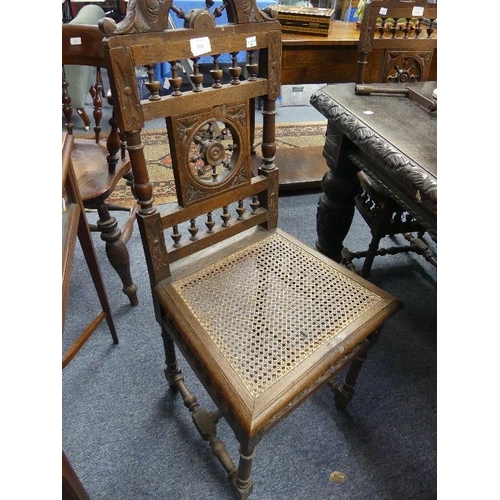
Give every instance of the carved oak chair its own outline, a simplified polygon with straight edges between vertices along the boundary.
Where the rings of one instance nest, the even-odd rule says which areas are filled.
[[[373,0],[366,3],[360,32],[358,70],[356,83],[358,92],[364,92],[362,84],[375,82],[365,82],[365,74],[370,52],[380,49],[383,53],[376,83],[409,83],[426,81],[437,50],[437,32],[436,28],[437,10],[437,3],[424,0]],[[437,267],[437,258],[424,238],[426,231],[413,217],[364,173],[362,169],[363,157],[354,158],[361,168],[358,175],[361,189],[355,200],[357,209],[370,228],[372,236],[368,249],[363,251],[353,252],[343,249],[343,263],[354,270],[352,260],[365,257],[360,274],[368,278],[375,256],[380,255],[392,255],[404,252],[414,252],[422,256],[433,265]],[[402,234],[409,243],[385,248],[379,246],[383,237]],[[370,86],[368,91],[377,92],[376,86]],[[431,235],[432,239],[436,240],[436,235]]]
[[[109,61],[110,83],[116,105],[118,125],[124,133],[134,176],[134,193],[141,208],[136,212],[151,283],[155,316],[161,328],[166,362],[165,374],[171,389],[180,393],[196,427],[222,465],[238,499],[247,499],[252,490],[251,469],[255,448],[264,435],[322,386],[331,383],[339,409],[347,405],[366,353],[384,322],[402,306],[399,301],[367,281],[278,229],[278,171],[275,165],[275,101],[280,91],[281,30],[277,20],[257,8],[255,0],[244,2],[228,0],[218,8],[193,10],[185,15],[185,28],[167,29],[170,2],[130,1],[125,19],[119,25],[107,19],[100,22]],[[141,133],[146,121],[164,117],[172,158],[178,203],[156,208],[148,176]],[[171,95],[159,96],[153,70],[148,72],[150,97],[141,101],[134,69],[139,66],[150,68],[158,61],[172,62]],[[251,102],[262,95],[264,116],[261,167],[252,177]],[[203,409],[187,386],[176,355],[177,347],[191,367],[218,408],[212,412]],[[229,423],[241,448],[237,467],[216,433],[216,424],[222,417]],[[181,91],[176,62],[188,57],[193,61],[192,90]],[[217,58],[228,51],[233,57],[229,82],[223,84]],[[211,74],[200,74],[198,56],[214,56]],[[239,51],[247,52],[247,80],[241,80],[242,68],[235,63]],[[229,25],[216,26],[215,18],[221,8],[227,9]],[[333,379],[344,368],[348,371],[345,382]]]
[[[131,166],[113,115],[110,121],[111,129],[106,141],[101,140],[100,120],[102,115],[102,86],[101,69],[106,67],[101,33],[97,25],[71,24],[62,24],[62,55],[63,73],[62,89],[63,112],[66,119],[66,129],[69,134],[73,134],[71,98],[68,91],[70,83],[65,76],[69,68],[73,66],[92,68],[94,72],[94,116],[96,117],[95,138],[75,138],[72,156],[77,181],[85,208],[97,210],[99,217],[98,223],[90,225],[92,231],[100,232],[101,238],[106,244],[106,251],[109,261],[118,274],[123,284],[123,290],[132,305],[138,305],[137,288],[131,277],[129,252],[126,245],[132,233],[137,205],[129,208],[107,202],[120,180],[125,178],[130,186],[132,181]],[[123,227],[119,228],[116,218],[110,214],[113,210],[129,211],[129,216]]]

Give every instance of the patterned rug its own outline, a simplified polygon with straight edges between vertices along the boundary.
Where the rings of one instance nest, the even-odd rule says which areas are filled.
[[[167,142],[166,131],[161,130],[145,130],[142,135],[150,181],[153,185],[155,204],[162,204],[176,201],[175,185],[171,163],[171,159]],[[278,148],[291,148],[309,146],[324,146],[326,123],[326,122],[317,122],[294,124],[279,124],[276,129],[276,142]],[[126,185],[125,181],[121,181],[108,201],[117,204],[128,207],[132,205],[134,200],[129,189]],[[255,137],[255,142],[260,143],[262,131],[261,126],[256,126]]]

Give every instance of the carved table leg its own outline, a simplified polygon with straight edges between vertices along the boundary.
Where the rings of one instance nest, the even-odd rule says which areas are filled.
[[[98,229],[101,233],[101,239],[106,242],[106,251],[109,261],[119,276],[123,284],[123,292],[129,297],[130,303],[134,306],[138,304],[137,291],[137,287],[132,280],[130,270],[130,260],[128,250],[125,243],[121,237],[121,232],[118,228],[117,220],[109,214],[109,210],[104,202],[97,207],[99,218],[97,225]]]
[[[322,181],[322,193],[318,202],[317,217],[316,221],[318,238],[315,244],[318,250],[335,261],[340,262],[344,239],[351,225],[354,214],[354,198],[359,189],[359,182],[356,175],[358,170],[347,158],[347,151],[349,147],[348,139],[328,123],[324,153],[330,171],[326,172]]]

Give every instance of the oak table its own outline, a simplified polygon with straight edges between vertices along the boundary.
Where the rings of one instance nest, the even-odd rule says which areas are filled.
[[[433,239],[437,240],[437,111],[430,111],[408,96],[393,94],[355,95],[355,83],[327,85],[313,94],[310,103],[328,119],[326,138],[323,154],[330,169],[323,180],[317,215],[317,248],[324,254],[340,262],[344,239],[350,227],[354,213],[354,197],[359,188],[357,173],[360,169],[414,217],[429,233]],[[423,83],[403,84],[377,84],[378,88],[398,85],[402,88],[409,87],[430,99],[437,86],[436,80]]]

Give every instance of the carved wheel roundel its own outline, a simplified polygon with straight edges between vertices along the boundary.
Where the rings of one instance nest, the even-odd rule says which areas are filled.
[[[189,147],[190,152],[189,163],[189,170],[191,175],[197,183],[207,186],[214,186],[224,183],[232,174],[237,161],[240,141],[237,132],[231,124],[215,120],[211,120],[199,126],[193,135]]]
[[[421,64],[415,57],[409,56],[402,56],[391,61],[391,67],[388,72],[387,81],[390,82],[403,83],[420,81],[422,72]]]

